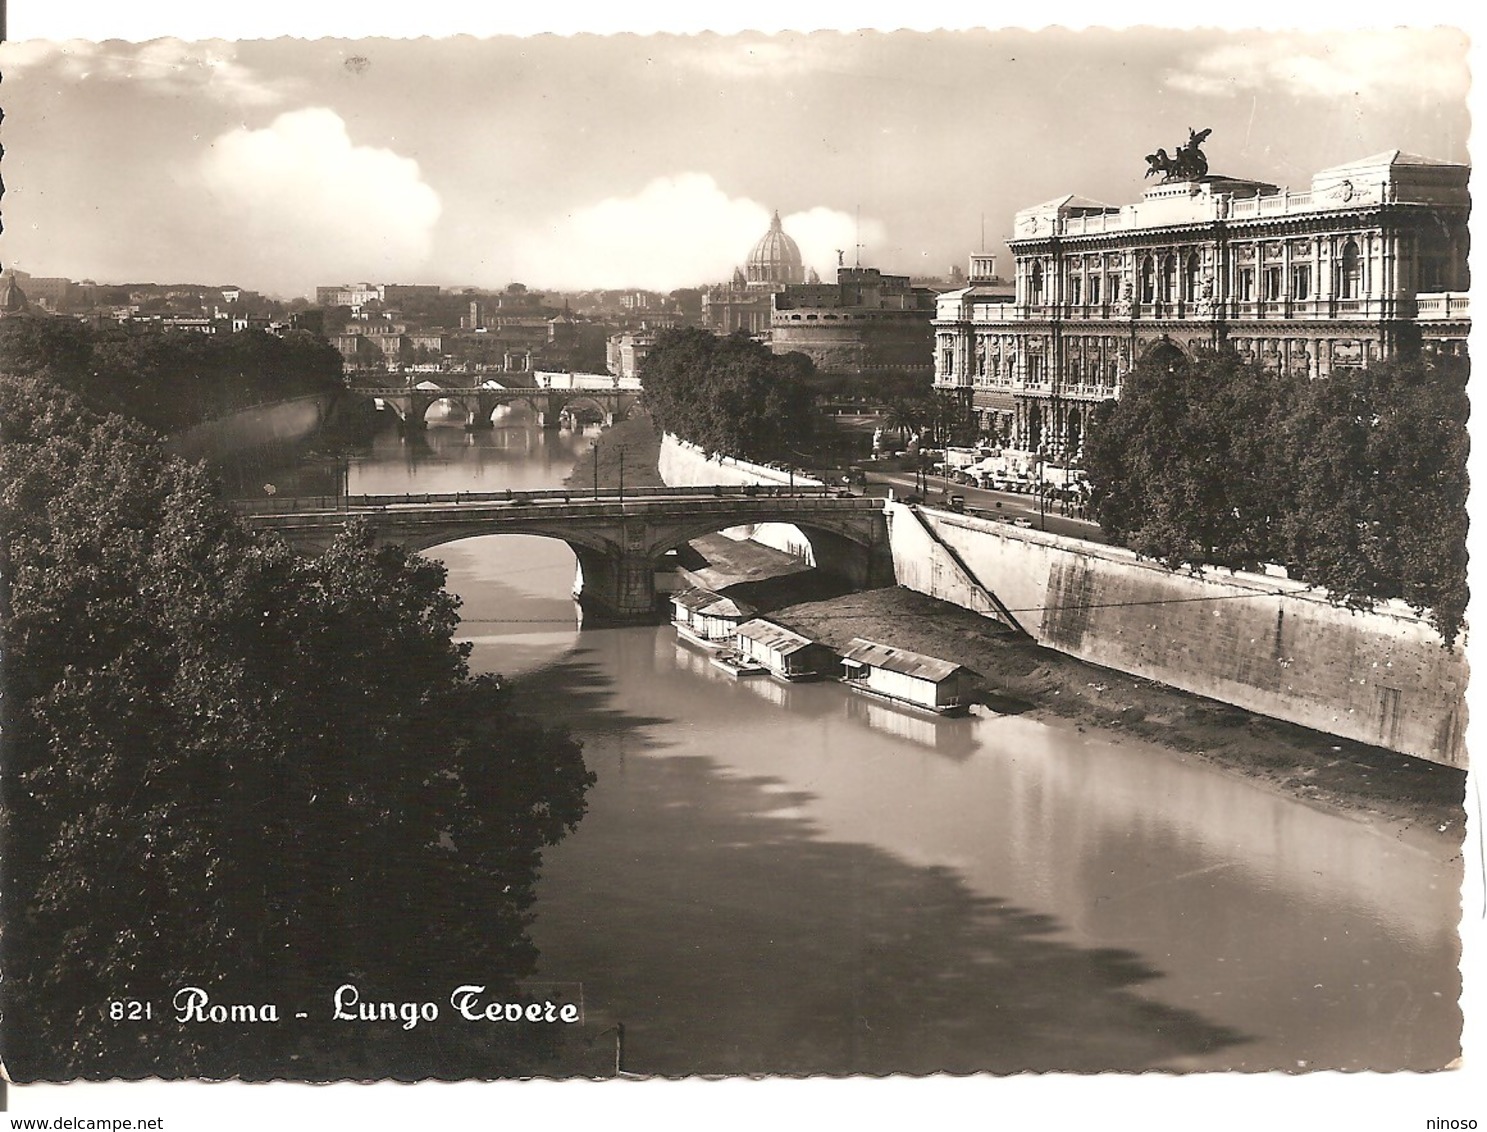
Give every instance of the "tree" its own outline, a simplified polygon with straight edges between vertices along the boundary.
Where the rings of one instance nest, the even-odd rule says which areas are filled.
[[[811,436],[813,429],[812,361],[798,352],[777,356],[741,332],[721,339],[697,328],[665,330],[642,364],[641,375],[647,408],[658,426],[706,449],[710,453],[757,459],[786,456]]]
[[[1295,380],[1244,362],[1226,350],[1189,359],[1176,356],[1138,365],[1126,379],[1120,401],[1098,411],[1084,450],[1095,515],[1112,540],[1173,567],[1209,564],[1252,570],[1280,557],[1279,524],[1289,505],[1290,488],[1285,466],[1285,435],[1296,390]]]
[[[1228,353],[1142,364],[1127,379],[1122,399],[1097,411],[1085,449],[1094,513],[1111,540],[1172,566],[1216,565],[1247,570],[1272,562],[1285,565],[1291,577],[1326,588],[1330,600],[1362,609],[1384,599],[1400,599],[1429,615],[1447,645],[1458,635],[1467,602],[1467,362],[1456,357],[1393,359],[1312,381],[1269,373]]]
[[[496,992],[532,971],[536,954],[526,933],[540,851],[578,823],[591,777],[573,740],[519,717],[499,678],[470,679],[442,567],[351,529],[324,555],[305,559],[239,525],[202,468],[167,458],[147,429],[116,416],[102,418],[45,381],[0,379],[0,544],[5,550],[0,626],[5,652],[3,941],[6,1066],[20,1078],[176,1074],[271,1076],[494,1075],[531,1069],[541,1046],[335,1025],[323,1007],[334,987],[350,980],[389,1000],[424,999],[452,970],[478,970]],[[163,1010],[181,986],[201,986],[222,1002],[274,1003],[315,1012],[305,1023],[248,1028],[122,1025],[107,1015],[109,1001],[137,997]]]
[[[1400,598],[1419,611],[1427,610],[1446,643],[1454,642],[1466,609],[1467,460],[1468,366],[1463,358],[1443,357],[1436,359],[1390,360],[1311,383],[1300,399],[1292,432],[1290,464],[1295,481],[1295,505],[1283,526],[1287,559],[1301,576],[1351,605],[1366,608],[1379,599]]]
[[[343,388],[340,354],[324,339],[300,330],[276,336],[257,329],[224,336],[161,332],[132,333],[121,328],[96,330],[67,317],[25,316],[0,321],[0,357],[5,358],[5,372],[15,376],[43,376],[76,394],[94,411],[121,413],[162,432],[175,432],[207,419],[257,404],[309,394],[332,393]]]

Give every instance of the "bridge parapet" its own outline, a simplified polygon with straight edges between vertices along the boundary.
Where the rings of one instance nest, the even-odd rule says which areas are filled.
[[[814,544],[817,564],[862,585],[892,584],[892,567],[882,500],[815,490],[792,494],[751,485],[736,488],[644,489],[645,495],[602,493],[598,496],[552,489],[533,492],[287,498],[251,501],[241,508],[253,527],[275,531],[303,552],[322,551],[349,522],[360,519],[369,524],[379,539],[421,550],[460,539],[502,533],[536,535],[561,539],[572,547],[580,563],[580,600],[591,609],[622,619],[650,617],[655,611],[654,571],[661,557],[669,550],[703,534],[732,527],[771,522],[797,524]]]
[[[474,492],[285,496],[235,501],[233,507],[245,514],[264,514],[330,511],[343,512],[360,509],[405,506],[500,504],[524,505],[545,502],[580,503],[587,501],[606,503],[699,497],[808,499],[823,498],[857,498],[875,510],[881,510],[881,502],[823,486],[791,490],[770,485],[706,485],[687,487],[635,487],[621,492],[607,489],[600,492],[570,488],[560,488]]]

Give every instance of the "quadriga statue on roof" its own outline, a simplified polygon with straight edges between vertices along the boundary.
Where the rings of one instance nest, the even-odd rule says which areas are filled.
[[[1188,142],[1177,149],[1174,155],[1169,157],[1165,149],[1159,148],[1156,153],[1145,156],[1148,166],[1146,177],[1163,173],[1161,184],[1194,180],[1202,177],[1208,173],[1208,162],[1200,147],[1211,133],[1211,128],[1206,128],[1200,132],[1193,130],[1190,126]]]

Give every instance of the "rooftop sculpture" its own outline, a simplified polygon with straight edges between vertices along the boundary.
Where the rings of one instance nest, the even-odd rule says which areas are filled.
[[[1211,127],[1196,133],[1190,126],[1188,143],[1178,147],[1174,155],[1169,157],[1165,149],[1158,149],[1155,153],[1146,156],[1148,167],[1145,177],[1160,173],[1164,176],[1159,184],[1196,180],[1206,175],[1208,171],[1208,162],[1200,147],[1211,133]]]

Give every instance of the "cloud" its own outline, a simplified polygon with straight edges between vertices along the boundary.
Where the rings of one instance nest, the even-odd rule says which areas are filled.
[[[882,248],[886,241],[886,229],[879,221],[865,218],[860,225],[853,215],[819,205],[808,211],[791,214],[782,218],[782,226],[796,241],[800,248],[805,266],[817,270],[823,280],[834,281],[840,253],[842,262],[849,265],[856,263],[859,257],[864,265],[877,266],[873,250]]]
[[[1266,36],[1253,42],[1233,42],[1217,47],[1167,77],[1169,86],[1199,94],[1247,93],[1253,90],[1276,91],[1304,97],[1332,98],[1354,96],[1386,98],[1403,94],[1459,100],[1465,96],[1469,81],[1466,63],[1466,36],[1449,28],[1337,31],[1323,35],[1301,34]]]
[[[99,43],[77,40],[62,42],[34,41],[0,45],[0,67],[11,73],[50,73],[63,82],[103,81],[131,83],[155,95],[210,99],[235,106],[268,106],[284,101],[292,85],[282,80],[270,80],[238,61],[236,44],[221,40],[189,44],[169,37],[141,44],[114,41]]]
[[[280,114],[266,129],[237,129],[218,136],[199,167],[199,177],[215,202],[221,245],[202,250],[225,263],[237,264],[243,282],[284,293],[302,293],[308,280],[329,283],[358,279],[410,279],[426,267],[441,206],[439,195],[423,180],[417,162],[387,149],[353,144],[343,120],[331,109],[309,108]]]
[[[513,275],[551,287],[617,288],[634,287],[661,291],[727,281],[768,227],[773,213],[765,205],[744,197],[729,197],[708,174],[690,172],[654,179],[633,196],[608,198],[527,230],[512,239]],[[824,278],[834,278],[837,247],[851,253],[855,221],[846,213],[820,206],[782,218],[785,230],[799,243],[806,266],[816,268]],[[866,227],[874,240],[881,239],[882,227],[871,221]]]

